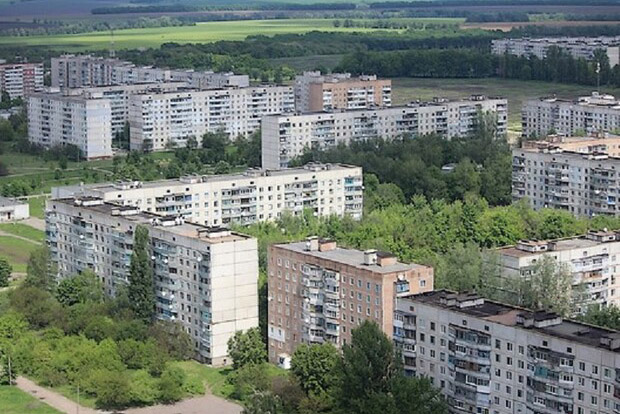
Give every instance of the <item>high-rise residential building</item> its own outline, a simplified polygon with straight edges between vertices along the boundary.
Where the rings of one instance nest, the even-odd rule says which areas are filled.
[[[492,39],[492,50],[494,54],[502,55],[506,53],[518,56],[535,56],[540,59],[544,59],[546,57],[550,47],[556,47],[576,58],[582,58],[586,60],[594,60],[596,51],[601,51],[607,55],[611,68],[620,62],[620,36],[612,37],[569,37],[547,38]]]
[[[620,137],[592,138],[585,138],[560,138],[550,142],[525,142],[523,148],[513,149],[512,195],[514,202],[526,198],[533,209],[554,208],[569,211],[576,215],[594,216],[603,214],[615,216],[619,214],[618,199],[619,195],[616,185],[619,178],[620,164]]]
[[[264,117],[261,127],[262,155],[263,168],[277,168],[286,167],[292,159],[301,155],[308,149],[326,149],[341,144],[378,137],[390,139],[404,135],[422,135],[436,133],[448,138],[465,137],[473,132],[480,113],[491,113],[496,116],[497,135],[505,135],[507,122],[507,100],[500,98],[487,98],[483,96],[473,96],[468,99],[453,101],[436,98],[433,102],[415,103],[402,107],[312,113],[308,114],[288,114]]]
[[[93,197],[50,200],[46,207],[46,236],[53,262],[57,265],[60,279],[88,269],[92,270],[102,281],[106,294],[114,296],[119,288],[129,285],[129,272],[136,230],[141,225],[149,230],[149,252],[153,267],[156,317],[161,320],[178,322],[191,337],[196,351],[196,358],[206,363],[218,366],[232,363],[227,354],[227,341],[237,331],[258,326],[258,260],[256,239],[225,229],[186,223],[179,217],[164,217],[141,211],[135,207],[115,205]]]
[[[58,94],[34,93],[28,96],[28,138],[31,143],[46,147],[70,145],[75,145],[80,149],[82,156],[89,159],[112,157],[112,120],[110,99],[90,99],[83,95],[75,96]]]
[[[574,288],[573,298],[574,302],[573,311],[575,315],[585,312],[589,306],[596,304],[605,306],[612,305],[620,306],[620,272],[616,272],[616,266],[620,265],[620,234],[609,231],[590,231],[583,236],[552,240],[521,240],[516,245],[498,248],[493,251],[498,257],[498,264],[501,277],[509,279],[521,278],[528,279],[544,256],[551,257],[558,266],[566,268],[571,274]]]
[[[268,253],[268,338],[269,360],[287,368],[290,358],[298,345],[329,342],[338,347],[351,342],[351,331],[364,321],[369,320],[376,322],[387,335],[391,336],[393,331],[394,302],[398,295],[431,291],[433,287],[433,268],[423,265],[400,263],[393,254],[371,250],[364,251],[339,247],[335,241],[311,237],[306,242],[270,245]]]
[[[186,176],[176,179],[147,182],[122,182],[52,188],[52,198],[65,198],[77,196],[92,196],[127,206],[134,206],[144,211],[164,215],[181,216],[191,222],[214,226],[251,223],[275,220],[285,212],[300,216],[305,209],[311,209],[316,216],[349,216],[359,220],[362,216],[363,202],[362,168],[340,164],[319,164],[313,163],[303,167],[272,171],[268,170],[250,169],[244,173],[212,176]]]
[[[264,86],[233,89],[174,91],[133,95],[130,104],[130,113],[131,149],[160,151],[170,145],[185,146],[188,138],[193,137],[200,143],[202,137],[205,133],[223,131],[231,137],[246,136],[259,129],[261,118],[267,115],[280,114],[294,111],[294,99],[292,87],[284,86]]]
[[[89,55],[65,55],[51,59],[51,86],[59,88],[72,88],[160,82],[180,81],[185,82],[193,88],[206,89],[229,87],[249,87],[249,77],[245,75],[237,75],[231,72],[217,73],[209,71],[175,70],[152,67],[139,67],[130,62],[114,58],[106,58]]]
[[[43,63],[2,63],[0,66],[0,94],[7,92],[11,99],[23,98],[31,93],[42,90],[44,86],[43,77],[44,74]]]
[[[545,136],[549,134],[578,135],[585,133],[602,132],[612,132],[620,130],[620,104],[613,95],[603,95],[593,92],[591,96],[580,97],[576,100],[564,100],[553,97],[529,100],[524,103],[522,111],[522,133],[523,137],[538,136]]]
[[[295,98],[296,110],[300,112],[313,112],[337,109],[365,109],[377,107],[391,107],[391,80],[377,79],[376,75],[364,75],[353,78],[350,73],[337,73],[322,75],[320,71],[310,71],[296,77],[295,82]]]
[[[553,313],[536,312],[484,299],[472,294],[458,294],[442,290],[397,298],[394,319],[394,342],[402,351],[406,374],[429,378],[447,399],[451,413],[510,414],[615,414],[620,412],[620,332],[561,318]]]

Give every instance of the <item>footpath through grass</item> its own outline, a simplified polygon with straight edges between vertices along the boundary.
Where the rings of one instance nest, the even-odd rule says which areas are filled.
[[[0,413],[5,414],[61,414],[61,412],[55,409],[13,386],[0,386]]]
[[[14,235],[20,236],[39,243],[43,243],[45,236],[45,232],[34,228],[28,225],[21,223],[0,223],[0,231]]]

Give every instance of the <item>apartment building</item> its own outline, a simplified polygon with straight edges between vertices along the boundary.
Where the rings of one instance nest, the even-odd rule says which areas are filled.
[[[28,96],[28,139],[32,143],[48,147],[59,145],[75,145],[81,150],[82,156],[89,159],[112,157],[112,120],[110,99],[90,99],[85,96],[75,96],[58,94],[34,93]]]
[[[46,207],[46,236],[53,260],[57,265],[60,278],[67,277],[87,269],[92,270],[101,278],[106,294],[114,296],[120,287],[127,285],[136,228],[142,226],[148,227],[156,300],[156,317],[162,320],[179,322],[192,338],[196,352],[196,359],[215,366],[228,365],[231,361],[227,354],[227,341],[237,331],[258,326],[258,299],[257,294],[258,260],[256,239],[225,229],[186,223],[179,217],[164,217],[141,211],[135,207],[115,205],[93,197],[50,200]]]
[[[203,135],[208,132],[224,131],[232,138],[246,136],[259,129],[262,116],[285,113],[294,111],[294,97],[292,88],[287,86],[263,86],[233,89],[169,91],[136,95],[131,96],[129,116],[131,136],[130,143],[131,149],[156,151],[165,149],[168,145],[185,146],[189,137],[194,137],[200,142]]]
[[[43,89],[43,77],[44,71],[42,63],[2,63],[0,66],[0,94],[7,92],[11,99],[22,98],[33,92]]]
[[[554,133],[572,136],[587,133],[620,130],[620,104],[613,95],[602,95],[594,91],[591,96],[580,97],[575,100],[564,100],[553,97],[529,100],[524,103],[522,111],[522,133],[523,137],[538,136],[543,136]]]
[[[350,73],[338,73],[322,75],[320,71],[307,71],[295,78],[295,98],[296,110],[300,112],[309,112],[326,111],[336,109],[365,109],[377,107],[391,107],[391,80],[385,80],[377,79],[376,75],[364,75],[353,78]]]
[[[271,221],[280,217],[285,212],[300,216],[305,209],[310,209],[318,216],[349,216],[355,219],[361,219],[363,208],[362,168],[341,164],[322,164],[312,163],[303,167],[280,170],[249,169],[246,173],[208,176],[185,176],[175,179],[150,182],[118,182],[111,184],[60,187],[52,189],[52,198],[65,198],[83,195],[99,197],[106,201],[137,207],[144,211],[164,215],[182,216],[188,221],[213,226],[236,224],[249,224],[261,221]]]
[[[550,47],[556,47],[576,58],[581,58],[589,61],[594,59],[596,50],[603,51],[608,57],[610,66],[613,67],[620,62],[620,36],[614,37],[574,37],[540,38],[500,39],[492,40],[492,53],[502,55],[507,53],[518,56],[535,56],[540,59],[544,59],[546,57]]]
[[[601,328],[562,318],[552,313],[536,312],[488,300],[472,294],[458,294],[442,290],[397,298],[394,319],[394,342],[402,351],[406,374],[430,378],[446,397],[452,413],[511,414],[613,414],[620,412],[620,332]]]
[[[513,149],[512,195],[514,201],[527,199],[533,209],[554,208],[569,211],[576,215],[591,216],[604,214],[619,215],[617,182],[620,169],[620,159],[617,155],[620,151],[620,137],[610,136],[606,138],[575,138],[552,142],[526,142],[524,147]]]
[[[335,241],[313,237],[304,242],[271,245],[268,251],[268,338],[269,360],[284,367],[288,367],[291,355],[299,344],[330,342],[339,347],[351,341],[351,331],[365,320],[375,321],[387,335],[391,336],[393,331],[394,302],[398,295],[431,291],[433,287],[433,268],[423,265],[400,263],[393,254],[371,250],[364,251],[339,247]]]
[[[554,240],[521,240],[516,245],[503,247],[493,250],[498,256],[501,276],[505,278],[526,278],[530,277],[537,263],[545,256],[552,257],[559,266],[566,266],[571,273],[575,291],[580,293],[575,298],[573,311],[576,315],[585,312],[590,305],[598,304],[604,306],[613,305],[620,306],[620,233],[609,231],[590,231],[583,236]]]
[[[507,100],[499,98],[488,98],[480,95],[457,101],[437,99],[431,102],[415,103],[402,107],[326,112],[272,116],[268,116],[263,119],[261,127],[262,151],[263,168],[275,168],[286,167],[291,160],[303,154],[306,149],[314,148],[323,150],[341,144],[347,144],[352,141],[364,140],[379,137],[390,139],[404,135],[411,135],[415,136],[436,133],[451,138],[468,136],[474,129],[479,113],[495,113],[498,136],[506,134],[507,116]]]
[[[64,55],[57,58],[51,58],[51,86],[59,88],[78,88],[82,87],[165,82],[178,81],[187,82],[192,88],[208,89],[226,87],[249,87],[249,77],[245,75],[237,75],[231,72],[219,73],[208,71],[174,70],[152,67],[139,67],[130,62],[114,58],[106,58],[89,55]]]

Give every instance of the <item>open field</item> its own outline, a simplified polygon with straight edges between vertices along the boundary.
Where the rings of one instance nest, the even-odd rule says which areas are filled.
[[[516,22],[503,22],[465,23],[460,26],[463,29],[474,29],[495,30],[499,30],[505,32],[509,32],[512,28],[524,26],[539,26],[556,27],[579,26],[608,26],[620,23],[616,21],[581,21],[551,20],[546,20],[544,21]]]
[[[37,197],[32,197],[28,198],[29,207],[30,215],[31,217],[35,217],[41,219],[45,219],[45,202],[47,198],[46,196],[41,196]]]
[[[2,414],[60,414],[60,412],[55,409],[13,386],[0,386],[0,406]]]
[[[14,272],[22,273],[26,272],[27,263],[30,256],[31,252],[38,248],[38,244],[10,236],[0,236],[0,257],[5,257],[12,266]]]
[[[45,233],[28,225],[21,223],[0,223],[0,231],[28,239],[38,243],[42,243],[45,237]]]

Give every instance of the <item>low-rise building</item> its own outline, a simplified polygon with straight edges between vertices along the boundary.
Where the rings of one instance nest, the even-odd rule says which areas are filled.
[[[442,290],[397,298],[394,319],[394,342],[402,352],[406,374],[429,378],[447,399],[451,413],[512,414],[518,413],[545,414],[614,414],[620,412],[620,332],[563,319],[552,313],[536,312],[492,301],[470,294],[459,294]]]
[[[497,135],[505,135],[507,122],[507,100],[500,98],[487,98],[483,96],[473,96],[468,99],[453,101],[436,98],[433,102],[415,103],[402,107],[310,113],[306,114],[287,114],[264,117],[261,125],[262,161],[264,168],[280,168],[288,166],[289,162],[309,149],[317,149],[322,150],[342,144],[373,138],[391,139],[405,135],[439,134],[447,138],[466,137],[474,131],[477,120],[481,113],[491,113],[495,115]]]
[[[26,202],[22,202],[17,200],[4,197],[0,197],[0,222],[9,222],[13,221],[22,220],[30,217],[29,210],[29,204]]]
[[[387,336],[392,336],[395,299],[398,295],[431,291],[433,287],[433,268],[426,266],[399,262],[393,254],[371,250],[364,251],[339,247],[335,241],[311,237],[307,241],[284,244],[276,244],[269,247],[268,256],[268,338],[269,360],[285,367],[289,364],[291,355],[300,344],[318,344],[328,342],[338,347],[351,342],[351,331],[366,320],[375,321]]]
[[[42,63],[2,63],[0,66],[0,94],[7,93],[11,99],[24,98],[29,94],[43,89],[44,85],[43,79],[44,71]]]
[[[191,338],[196,350],[196,358],[206,363],[218,366],[232,363],[227,354],[227,341],[238,331],[258,326],[258,256],[256,239],[225,229],[187,223],[180,217],[164,217],[141,211],[135,207],[112,204],[94,197],[49,200],[46,207],[46,237],[51,253],[52,260],[57,266],[60,279],[88,269],[92,270],[102,281],[106,294],[114,296],[120,288],[129,284],[129,276],[135,233],[138,226],[145,226],[149,232],[149,252],[153,267],[157,319],[179,322]]]
[[[359,220],[362,216],[363,202],[362,168],[340,164],[319,164],[313,163],[303,167],[280,170],[249,169],[246,173],[209,176],[185,176],[175,179],[147,182],[122,182],[53,188],[52,193],[53,198],[63,198],[84,195],[100,197],[107,201],[138,207],[142,210],[163,215],[179,215],[192,222],[213,226],[236,224],[247,224],[278,219],[286,212],[300,216],[305,209],[311,209],[316,216],[349,216]]]

